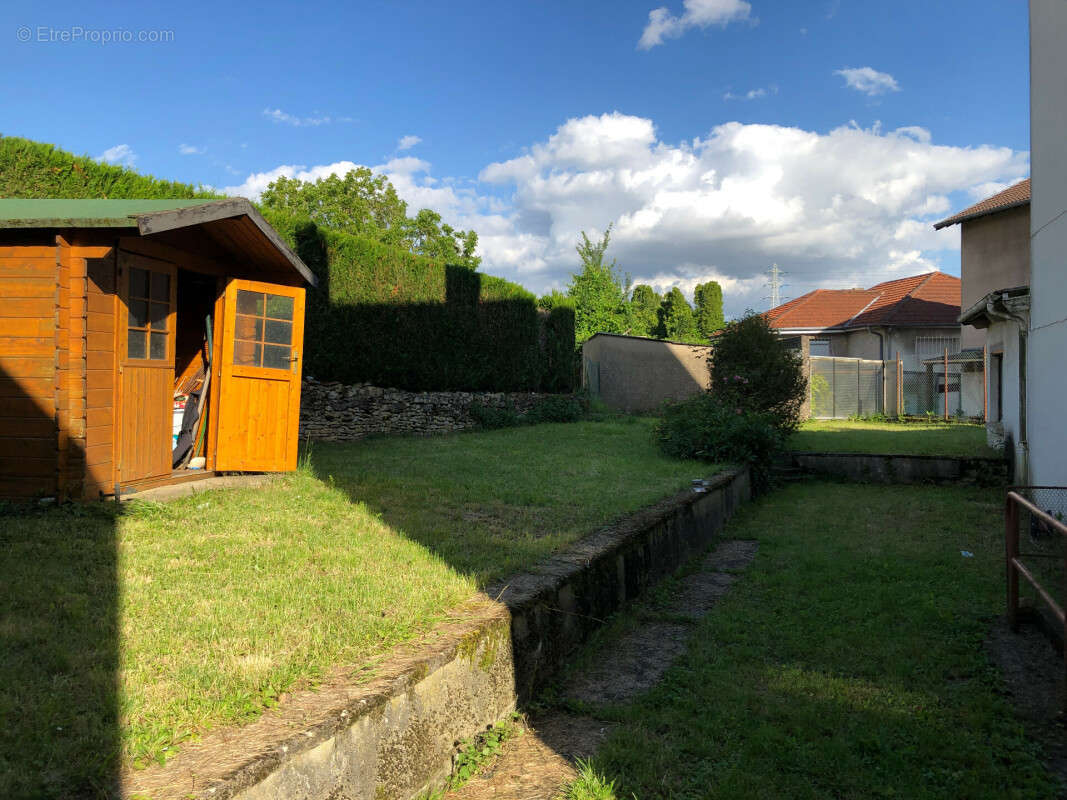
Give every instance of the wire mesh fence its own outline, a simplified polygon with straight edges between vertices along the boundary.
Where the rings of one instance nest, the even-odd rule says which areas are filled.
[[[982,418],[986,412],[984,359],[981,352],[949,354],[919,363],[920,369],[902,367],[904,362],[897,360],[883,361],[823,356],[810,356],[808,377],[811,416],[820,420],[882,414],[889,416],[931,416],[955,418]]]
[[[851,416],[865,416],[884,413],[884,380],[885,366],[883,362],[859,359],[814,356],[810,358],[809,387],[811,398],[811,415],[816,418],[845,418]]]

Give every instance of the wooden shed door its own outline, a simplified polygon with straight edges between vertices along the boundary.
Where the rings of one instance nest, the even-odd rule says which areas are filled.
[[[242,280],[230,280],[225,291],[223,344],[220,374],[219,422],[215,469],[223,471],[283,471],[296,469],[297,454],[304,311],[304,289]]]
[[[170,475],[172,463],[172,436],[175,306],[176,287],[175,268],[172,264],[120,251],[120,306],[118,323],[120,388],[119,411],[119,479],[122,484]]]

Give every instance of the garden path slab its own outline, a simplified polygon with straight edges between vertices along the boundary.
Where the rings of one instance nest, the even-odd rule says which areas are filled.
[[[756,541],[732,540],[722,542],[703,560],[698,571],[680,580],[676,591],[658,611],[642,612],[644,621],[597,657],[591,666],[577,672],[563,686],[563,696],[594,705],[623,704],[655,686],[669,667],[683,654],[694,623],[704,616],[727,591],[755,556],[759,545]],[[577,760],[591,758],[615,726],[591,717],[552,710],[529,721],[523,734],[505,743],[498,757],[466,785],[445,795],[444,800],[554,800],[577,776]]]
[[[737,577],[732,571],[741,570],[750,563],[759,545],[754,541],[730,540],[720,543],[706,558],[697,572],[683,579],[667,606],[666,613],[672,621],[648,620],[628,633],[588,668],[579,672],[564,685],[565,697],[597,705],[626,702],[653,687],[672,664],[684,653],[692,628],[691,622],[703,617],[728,590]],[[686,621],[673,621],[679,617]]]

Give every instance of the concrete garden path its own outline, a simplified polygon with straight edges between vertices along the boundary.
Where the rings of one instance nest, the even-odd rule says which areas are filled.
[[[680,579],[672,593],[653,604],[644,600],[628,612],[634,624],[619,638],[605,643],[582,659],[584,665],[563,681],[560,698],[592,708],[589,716],[554,710],[531,716],[522,733],[506,742],[499,756],[466,785],[445,795],[446,800],[554,800],[577,775],[576,762],[592,757],[611,731],[611,724],[595,719],[595,708],[625,704],[654,686],[685,649],[695,623],[711,610],[755,556],[758,545],[756,541],[730,540],[719,543],[694,573]]]

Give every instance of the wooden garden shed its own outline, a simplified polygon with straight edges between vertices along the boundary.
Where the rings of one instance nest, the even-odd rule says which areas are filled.
[[[316,282],[312,273],[246,199],[219,200],[0,200],[0,498],[94,498],[226,472],[293,470],[297,459],[305,284]],[[180,426],[185,449],[180,457],[174,441]]]

